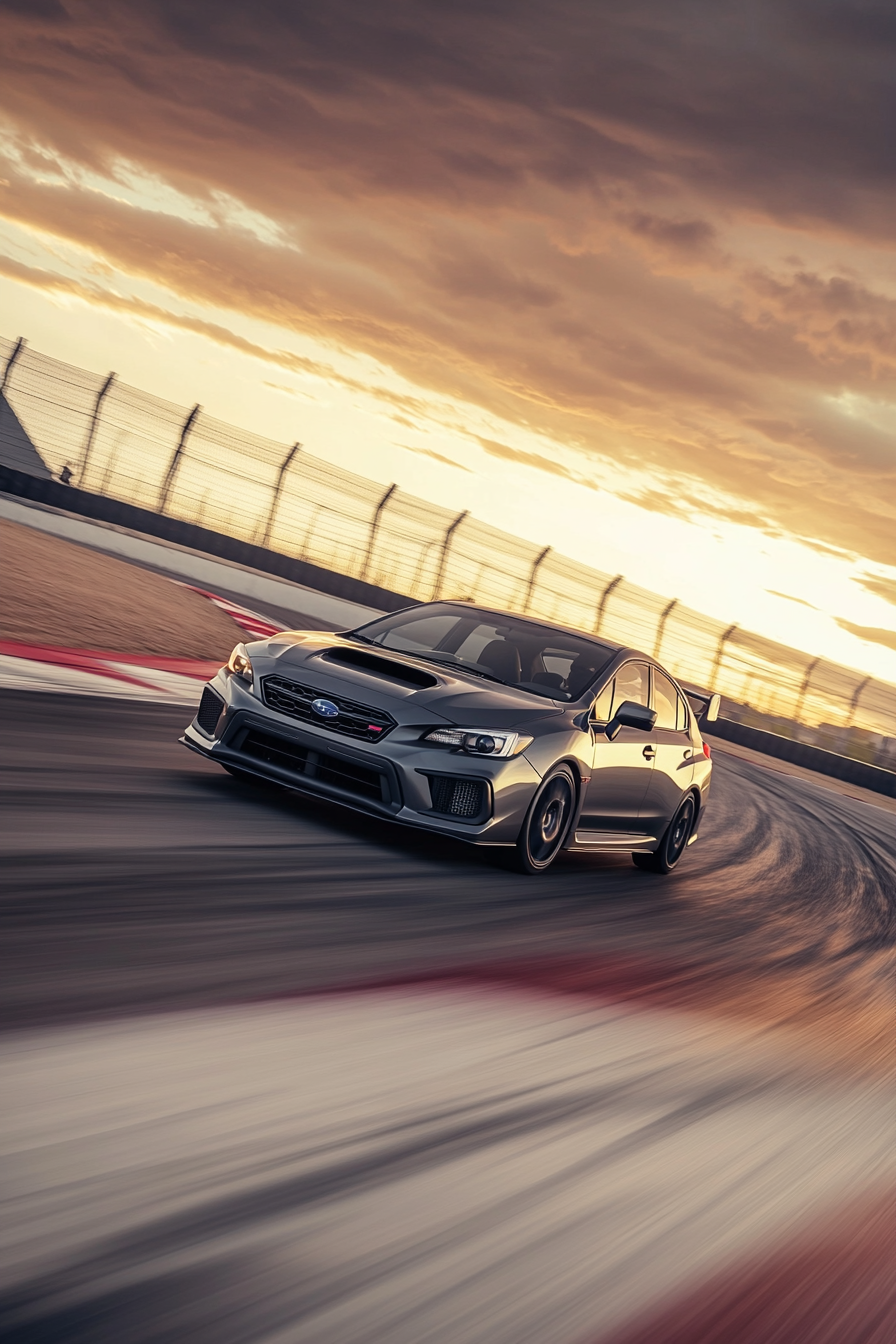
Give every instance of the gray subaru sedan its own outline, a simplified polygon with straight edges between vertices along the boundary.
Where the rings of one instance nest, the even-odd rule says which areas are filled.
[[[487,846],[503,846],[515,867],[528,874],[544,871],[562,849],[630,852],[638,868],[668,874],[697,836],[711,781],[710,751],[699,731],[694,701],[707,718],[716,717],[718,697],[685,693],[656,661],[643,653],[563,628],[458,601],[414,605],[346,633],[288,632],[235,648],[228,663],[204,689],[197,714],[180,741],[244,781],[267,781],[387,819]]]

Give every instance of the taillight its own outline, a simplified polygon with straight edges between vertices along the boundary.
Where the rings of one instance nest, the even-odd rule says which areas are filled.
[[[703,744],[703,751],[704,755],[707,759],[711,759],[711,752],[710,745],[704,741]]]

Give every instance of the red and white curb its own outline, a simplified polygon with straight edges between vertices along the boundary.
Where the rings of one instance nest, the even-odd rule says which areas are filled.
[[[896,1186],[893,1086],[804,1072],[796,1051],[773,1045],[760,1030],[702,1015],[518,988],[437,982],[6,1035],[0,1046],[5,1102],[0,1147],[9,1176],[0,1204],[4,1262],[23,1337],[49,1337],[74,1304],[104,1326],[101,1341],[129,1337],[128,1320],[114,1315],[125,1285],[147,1339],[179,1332],[164,1313],[186,1301],[200,1338],[213,1338],[212,1321],[236,1314],[250,1337],[320,1343],[611,1344],[885,1344],[895,1323],[885,1215]]]
[[[122,698],[192,706],[198,703],[202,685],[214,675],[221,663],[214,661],[127,654],[38,644],[11,640],[0,640],[0,688]],[[181,584],[220,607],[251,639],[265,638],[280,632],[284,627],[229,600],[190,585]]]
[[[210,601],[229,616],[232,620],[254,639],[263,639],[278,633],[287,627],[214,593],[192,585],[172,580]]]
[[[0,688],[44,691],[189,705],[198,703],[202,684],[211,678],[220,667],[220,663],[197,660],[154,658],[148,655],[129,655],[0,640]]]

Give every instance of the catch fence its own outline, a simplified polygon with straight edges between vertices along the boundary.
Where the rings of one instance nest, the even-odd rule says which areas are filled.
[[[633,645],[655,655],[686,683],[720,691],[730,703],[725,712],[860,758],[890,766],[896,749],[896,687],[701,614],[679,602],[503,532],[463,512],[457,513],[330,465],[297,444],[284,445],[216,420],[200,407],[184,408],[124,384],[114,374],[99,376],[38,353],[24,344],[0,338],[4,396],[51,471],[57,475],[68,463],[75,483],[86,490],[171,515],[421,600],[452,596],[536,616]]]

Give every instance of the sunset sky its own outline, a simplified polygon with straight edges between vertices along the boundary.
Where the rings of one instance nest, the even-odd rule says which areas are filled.
[[[892,0],[695,0],[691,3],[499,0],[254,1],[0,0],[0,332],[41,350],[230,420],[482,519],[797,647],[896,681],[896,10]]]

